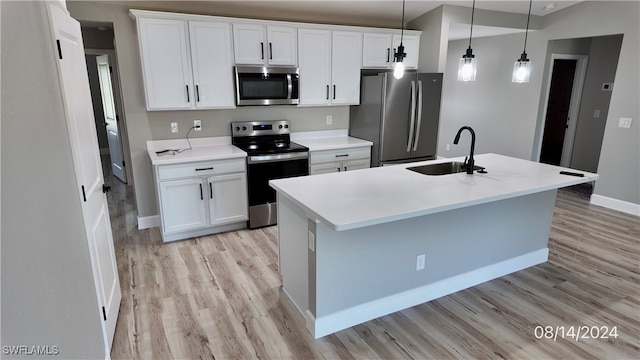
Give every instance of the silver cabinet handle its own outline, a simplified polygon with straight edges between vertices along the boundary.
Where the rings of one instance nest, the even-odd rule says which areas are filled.
[[[418,146],[421,126],[422,111],[422,107],[423,101],[422,102],[423,93],[422,86],[423,84],[421,80],[418,80],[418,100],[417,98],[418,106],[417,117],[418,119],[416,131],[415,141],[414,142],[413,151],[416,151]]]
[[[409,134],[406,152],[410,152],[413,138],[414,134],[415,120],[415,112],[416,94],[415,81],[411,80],[411,115],[409,129]]]

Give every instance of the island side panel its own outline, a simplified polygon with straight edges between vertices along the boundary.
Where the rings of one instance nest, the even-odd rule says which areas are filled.
[[[322,222],[316,223],[315,246],[315,289],[308,290],[315,298],[315,309],[306,316],[315,322],[311,332],[317,338],[366,321],[425,302],[546,261],[548,253],[547,244],[555,201],[556,190],[543,192],[409,219],[346,231],[334,231]],[[416,271],[416,256],[425,253],[425,270]]]
[[[283,282],[283,289],[285,293],[292,301],[303,316],[308,308],[308,220],[303,209],[297,206],[286,198],[278,193],[277,198],[278,220],[279,258],[279,270],[282,276]]]

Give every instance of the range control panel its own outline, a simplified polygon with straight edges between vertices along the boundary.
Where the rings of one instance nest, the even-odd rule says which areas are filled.
[[[269,135],[275,135],[290,134],[291,131],[290,126],[290,121],[286,120],[274,120],[270,121],[237,122],[231,123],[232,137],[260,136]]]

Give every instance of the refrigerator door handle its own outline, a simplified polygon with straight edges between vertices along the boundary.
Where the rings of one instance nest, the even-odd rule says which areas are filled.
[[[408,139],[406,152],[410,152],[414,134],[415,120],[416,112],[415,114],[416,96],[416,92],[415,81],[411,80],[411,117],[409,129],[409,135]]]
[[[423,93],[423,88],[422,90],[423,82],[420,80],[418,80],[418,96],[417,103],[418,101],[417,120],[418,118],[417,123],[416,134],[413,149],[413,151],[416,151],[418,146],[421,126],[422,117]]]

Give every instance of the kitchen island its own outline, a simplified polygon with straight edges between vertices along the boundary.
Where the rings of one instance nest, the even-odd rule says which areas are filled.
[[[463,159],[450,159],[383,167],[340,173],[274,180],[269,183],[278,193],[279,266],[283,279],[283,290],[305,317],[308,330],[318,338],[372,319],[435,299],[487,281],[546,261],[548,256],[547,244],[557,189],[596,180],[599,175],[493,154],[476,155],[476,165],[486,167],[487,173],[470,175],[463,173],[435,176],[424,175],[407,169],[415,166]],[[580,173],[582,177],[559,174],[563,170]]]

